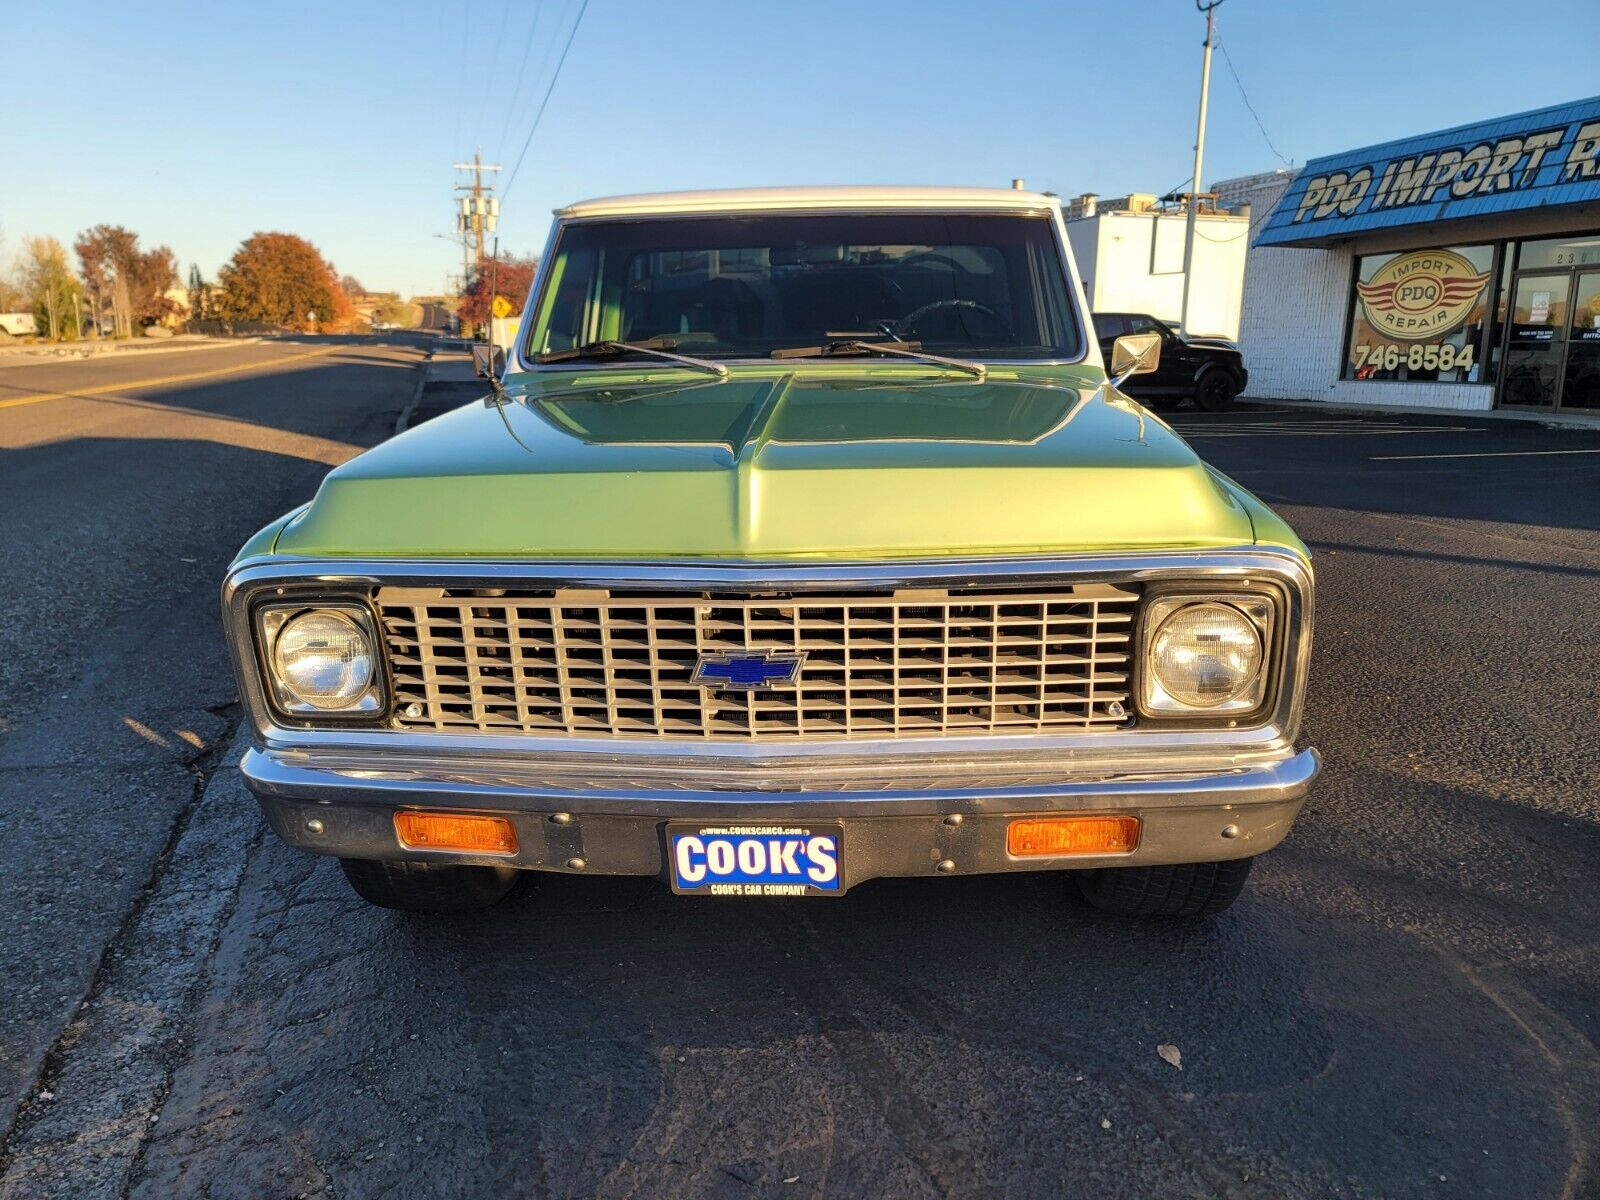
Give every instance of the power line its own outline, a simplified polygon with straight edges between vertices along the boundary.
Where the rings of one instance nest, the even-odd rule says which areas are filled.
[[[509,12],[510,0],[502,0],[499,24],[491,46],[492,57],[485,60],[489,78],[498,78],[502,44]],[[484,88],[480,97],[480,104],[472,130],[475,140],[481,140],[488,108],[490,89]]]
[[[1295,162],[1279,152],[1267,132],[1259,116],[1253,106],[1228,52],[1225,42],[1219,38],[1217,44],[1221,50],[1225,63],[1239,90],[1244,103],[1271,152],[1287,167],[1293,168]]]
[[[565,62],[588,6],[589,0],[583,0],[545,93],[515,164],[501,192],[502,201],[507,197],[517,178],[519,172],[560,75]]]
[[[505,118],[498,138],[494,145],[497,153],[503,150],[506,137],[521,94],[525,74],[534,44],[544,5],[544,0],[538,0],[519,65],[514,86],[510,94],[510,100],[506,105]]]
[[[461,10],[457,15],[457,21],[461,31],[461,78],[472,78],[472,65],[469,49],[469,22],[466,6],[471,0],[462,0]],[[454,132],[450,144],[450,149],[453,154],[461,142],[465,118],[464,105],[457,103],[452,106],[455,112]]]

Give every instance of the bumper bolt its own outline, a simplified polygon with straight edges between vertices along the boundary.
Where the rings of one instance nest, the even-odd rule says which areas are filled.
[[[1231,824],[1224,827],[1221,831],[1221,836],[1226,839],[1233,839],[1238,837],[1240,833],[1240,827],[1236,824]]]
[[[314,835],[319,835],[325,832],[325,824],[321,819],[315,818],[311,818],[305,822],[305,829],[310,833]]]
[[[551,813],[548,819],[550,823],[558,825],[566,825],[571,823],[572,818],[570,814],[565,812]]]
[[[1118,719],[1125,717],[1126,713],[1126,709],[1122,703],[1118,701],[1111,701],[1107,707],[1107,713],[1111,718]]]
[[[423,706],[419,703],[413,702],[406,706],[405,715],[409,718],[418,718],[422,716],[424,712]]]
[[[936,869],[942,873],[953,873],[956,869],[956,864],[954,860],[950,859],[944,859],[937,864]]]
[[[573,857],[566,861],[565,866],[569,869],[577,871],[583,870],[587,864],[585,859],[581,857]]]

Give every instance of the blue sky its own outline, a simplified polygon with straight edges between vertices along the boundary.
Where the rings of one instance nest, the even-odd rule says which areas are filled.
[[[582,0],[430,0],[139,5],[120,3],[7,4],[0,58],[5,118],[0,125],[0,256],[13,256],[23,235],[49,233],[66,242],[94,222],[123,223],[211,276],[244,237],[263,228],[300,233],[371,289],[438,291],[460,250],[430,235],[452,231],[452,164],[478,148],[511,168]],[[591,0],[541,125],[503,207],[502,248],[539,250],[554,206],[586,196],[692,187],[874,182],[1006,185],[1013,176],[1064,195],[1169,190],[1189,175],[1203,24],[1191,0],[817,3]],[[1218,11],[1220,36],[1276,149],[1297,163],[1330,152],[1594,94],[1600,38],[1593,0],[1549,0],[1521,8],[1490,0],[1430,4],[1227,0]],[[1225,60],[1215,57],[1206,180],[1281,166],[1246,109]]]

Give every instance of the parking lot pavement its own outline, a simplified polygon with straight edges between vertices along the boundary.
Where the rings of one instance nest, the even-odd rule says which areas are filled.
[[[1117,921],[1090,912],[1051,875],[873,882],[836,901],[721,901],[674,897],[657,881],[537,877],[481,918],[406,918],[357,903],[333,863],[294,854],[262,831],[235,773],[219,771],[53,1055],[0,1158],[0,1197],[49,1196],[1048,1196],[1561,1198],[1595,1195],[1600,1051],[1600,749],[1594,628],[1600,625],[1600,452],[1600,436],[1446,417],[1391,419],[1245,411],[1171,418],[1216,465],[1272,499],[1317,552],[1319,622],[1307,736],[1324,753],[1325,773],[1286,844],[1262,859],[1241,902],[1208,924]]]

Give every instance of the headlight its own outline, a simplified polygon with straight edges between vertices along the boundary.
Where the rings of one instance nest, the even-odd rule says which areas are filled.
[[[1264,694],[1272,604],[1263,597],[1245,596],[1234,598],[1169,597],[1152,601],[1146,616],[1145,668],[1141,699],[1143,710],[1154,715],[1203,715],[1253,710],[1259,706]]]
[[[263,611],[260,625],[271,684],[280,707],[296,716],[321,713],[372,714],[382,707],[378,684],[377,653],[364,610],[334,607],[300,608],[278,607]]]

